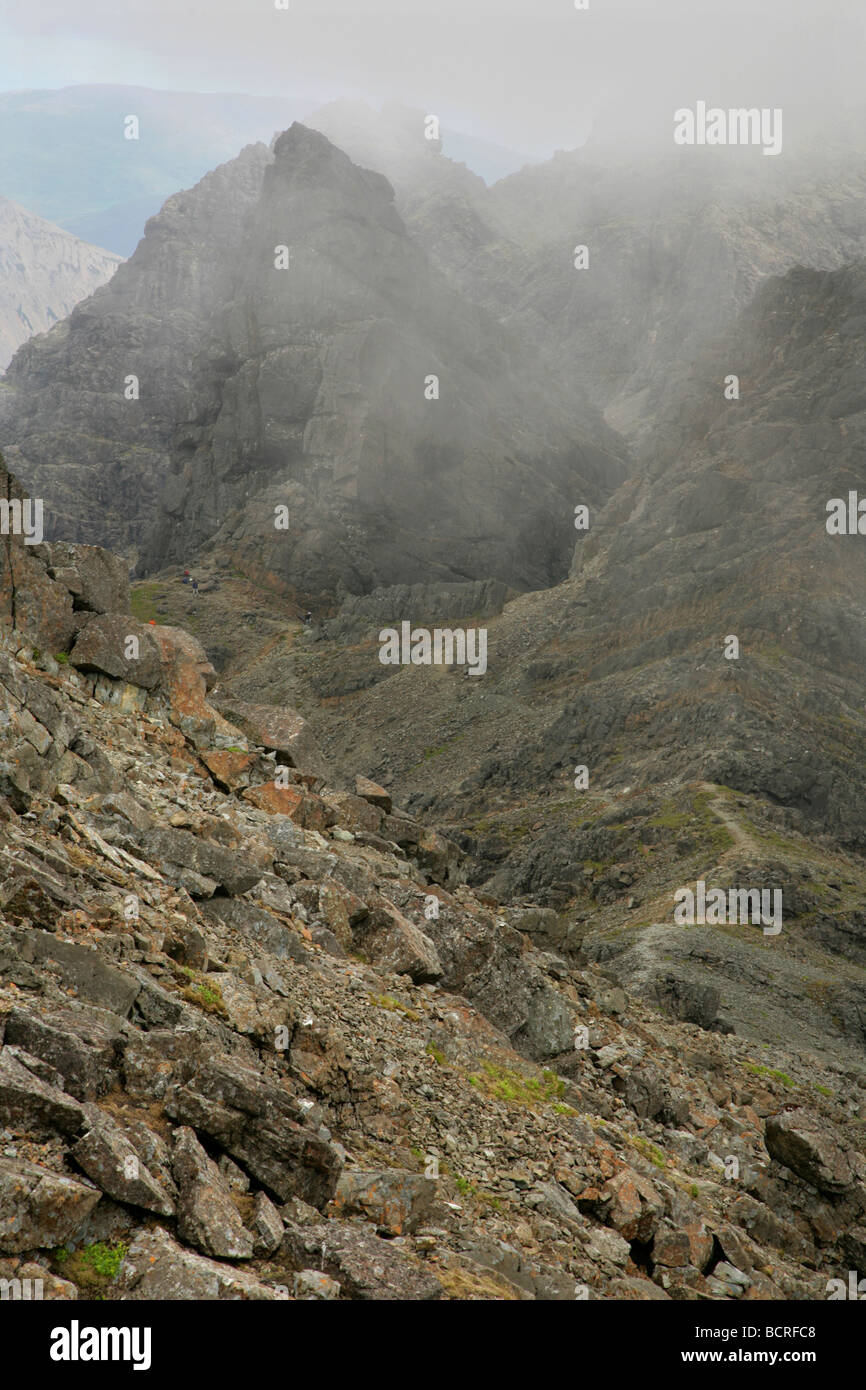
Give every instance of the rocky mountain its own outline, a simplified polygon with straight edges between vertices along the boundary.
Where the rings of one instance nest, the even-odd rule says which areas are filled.
[[[864,1045],[864,780],[866,741],[861,683],[866,576],[860,535],[829,534],[827,502],[855,491],[862,475],[866,268],[862,261],[835,273],[800,269],[766,283],[731,331],[709,347],[660,405],[655,437],[579,547],[570,580],[551,589],[518,596],[465,586],[459,591],[390,589],[353,601],[313,633],[281,634],[241,601],[243,658],[225,665],[223,679],[236,695],[293,703],[304,711],[333,763],[375,776],[415,813],[434,814],[471,856],[471,881],[513,909],[540,904],[548,911],[534,930],[576,960],[600,960],[619,982],[657,999],[659,962],[668,960],[704,989],[703,1022],[728,1026],[774,1050],[807,1038],[810,1050],[861,1057]],[[378,661],[379,630],[408,616],[415,623],[488,627],[488,669],[482,680],[430,667],[382,667]],[[732,888],[762,886],[782,892],[786,924],[777,939],[747,930],[674,929],[674,893],[701,880]],[[222,591],[213,591],[195,620],[206,643],[210,624],[225,629]],[[170,585],[151,585],[150,600],[172,608]]]
[[[3,193],[83,239],[108,248],[125,258],[134,252],[147,222],[177,190],[191,187],[216,166],[231,159],[246,144],[267,142],[297,119],[319,127],[316,102],[307,97],[256,97],[242,93],[180,92],[117,84],[81,84],[57,89],[0,92],[0,187]],[[446,150],[490,183],[522,167],[531,157],[447,126],[441,133]],[[129,115],[138,118],[138,140],[125,138]],[[384,119],[400,118],[401,107],[385,106]]]
[[[504,909],[466,884],[468,864],[456,843],[397,807],[383,786],[327,765],[298,713],[220,694],[213,669],[191,634],[129,616],[125,565],[101,549],[61,543],[30,545],[12,529],[5,537],[0,574],[0,859],[0,1279],[40,1282],[46,1299],[171,1300],[824,1300],[847,1268],[862,1266],[866,1236],[866,1149],[860,1099],[866,1072],[846,1057],[779,1045],[771,1068],[756,1043],[691,1018],[707,1000],[676,965],[658,962],[661,992],[653,1005],[612,984],[598,964],[578,966],[543,939],[549,908]],[[21,490],[0,464],[0,494],[21,501]]]
[[[323,136],[296,124],[269,150],[257,145],[168,204],[118,278],[59,327],[18,355],[7,373],[0,416],[10,458],[30,489],[47,497],[52,537],[100,541],[137,555],[143,571],[186,559],[206,547],[262,584],[301,603],[328,604],[344,592],[365,593],[378,584],[495,579],[523,589],[550,583],[568,571],[575,505],[599,506],[626,474],[626,451],[595,409],[566,388],[553,360],[455,292],[408,234],[394,207],[392,189],[381,176],[356,166]]]
[[[313,113],[310,121],[357,160],[384,173],[395,186],[400,215],[437,265],[471,297],[526,337],[553,348],[563,375],[605,409],[609,422],[626,437],[639,440],[654,427],[658,394],[683,375],[710,338],[730,325],[766,278],[800,265],[835,270],[866,253],[866,164],[856,143],[834,130],[800,133],[781,159],[751,159],[752,151],[715,149],[711,160],[697,162],[691,149],[675,150],[660,139],[638,156],[597,134],[583,147],[522,168],[488,187],[467,168],[444,155],[442,143],[425,139],[425,112],[390,107],[377,114],[359,103],[336,103]],[[575,268],[577,247],[586,247],[586,268]],[[852,129],[862,116],[852,112]]]
[[[80,240],[5,198],[0,198],[0,370],[5,370],[16,350],[33,335],[43,333],[66,318],[76,305],[109,280],[121,262],[119,257]]]

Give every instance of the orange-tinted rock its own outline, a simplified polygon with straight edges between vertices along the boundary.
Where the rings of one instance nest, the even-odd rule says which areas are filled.
[[[296,786],[278,787],[273,781],[247,788],[242,794],[243,798],[268,813],[288,816],[296,824],[303,828],[324,832],[335,822],[335,812],[318,797]]]
[[[234,791],[247,785],[249,780],[249,772],[256,762],[255,756],[248,753],[214,749],[203,751],[201,758],[218,787],[225,791]]]
[[[235,724],[253,744],[277,752],[278,759],[299,770],[323,777],[327,775],[326,765],[305,719],[296,711],[287,706],[258,705],[221,695],[214,703],[221,713]]]
[[[694,1220],[677,1230],[661,1229],[656,1232],[653,1244],[652,1255],[654,1264],[672,1268],[681,1268],[691,1266],[698,1270],[703,1270],[709,1262],[713,1251],[713,1237],[702,1220]]]
[[[204,720],[213,720],[213,713],[205,699],[207,690],[215,683],[216,673],[198,640],[180,628],[156,626],[150,630],[159,649],[162,666],[160,685],[165,692],[175,713]]]

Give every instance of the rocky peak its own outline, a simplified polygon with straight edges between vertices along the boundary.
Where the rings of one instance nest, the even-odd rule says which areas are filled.
[[[168,202],[119,278],[76,312],[60,332],[33,341],[11,366],[0,400],[4,436],[20,476],[49,500],[50,537],[101,541],[138,555],[142,568],[183,561],[207,545],[273,589],[304,603],[331,604],[338,592],[364,593],[380,584],[495,578],[522,587],[545,583],[567,568],[575,499],[597,506],[626,472],[626,451],[593,410],[565,392],[545,358],[454,291],[406,230],[385,177],[358,167],[320,133],[296,124],[276,140],[273,153],[257,146]],[[289,508],[289,529],[274,530],[277,506]]]

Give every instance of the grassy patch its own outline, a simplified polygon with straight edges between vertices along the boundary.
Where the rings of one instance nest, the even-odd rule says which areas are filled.
[[[769,1068],[760,1064],[754,1063],[744,1063],[745,1070],[758,1077],[766,1077],[775,1080],[787,1088],[791,1088],[795,1087],[797,1083],[786,1073],[780,1070]]]
[[[154,583],[143,583],[131,587],[129,603],[130,611],[135,618],[144,623],[157,619],[156,600],[162,596],[162,589],[160,584]]]
[[[71,1253],[66,1247],[60,1247],[54,1251],[54,1262],[63,1278],[69,1279],[81,1289],[92,1296],[101,1293],[116,1281],[121,1263],[127,1252],[127,1246],[120,1241],[112,1245],[105,1242],[97,1242]]]
[[[482,1274],[462,1268],[458,1268],[436,1273],[447,1298],[465,1301],[519,1301],[519,1295],[514,1286],[492,1274]]]
[[[641,1136],[629,1135],[628,1140],[638,1152],[658,1169],[663,1170],[667,1168],[668,1162],[662,1150]]]
[[[525,1075],[519,1072],[484,1061],[481,1072],[468,1076],[469,1082],[491,1097],[510,1103],[525,1106],[531,1109],[548,1104],[562,1096],[565,1090],[565,1082],[549,1070],[543,1071],[541,1079]]]
[[[369,1001],[377,1007],[393,1012],[398,1012],[411,1021],[418,1022],[421,1016],[418,1012],[390,995],[383,995],[379,996],[370,994]]]
[[[218,1015],[226,1019],[228,1015],[219,987],[199,981],[190,985],[181,991],[183,999],[201,1008],[207,1013]]]

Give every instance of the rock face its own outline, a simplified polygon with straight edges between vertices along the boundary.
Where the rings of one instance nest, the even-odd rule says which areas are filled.
[[[268,151],[259,145],[169,202],[113,285],[78,309],[61,330],[32,344],[11,366],[0,417],[12,467],[51,499],[52,535],[136,548],[144,569],[186,560],[206,543],[262,584],[313,602],[386,584],[492,578],[522,588],[548,583],[567,567],[575,502],[597,507],[626,473],[625,451],[591,406],[558,386],[554,368],[452,289],[405,230],[386,179],[356,166],[322,135],[295,123]],[[140,398],[123,397],[128,375],[139,378]],[[91,352],[103,363],[93,376]],[[80,408],[86,375],[88,407]]]
[[[121,257],[81,240],[6,198],[0,197],[0,373],[5,370],[16,350],[33,335],[43,333],[67,318],[77,304],[108,282],[121,262]]]
[[[229,301],[234,270],[229,261],[258,195],[263,170],[270,157],[265,145],[249,146],[237,159],[207,175],[190,195],[178,194],[168,200],[158,219],[152,220],[134,258],[120,266],[118,278],[81,303],[53,333],[26,344],[0,390],[0,417],[13,395],[21,412],[16,426],[3,430],[3,446],[25,443],[26,471],[14,446],[7,449],[9,461],[34,495],[46,498],[46,535],[50,538],[103,543],[117,552],[129,548],[142,515],[153,515],[169,466],[170,445],[177,422],[186,418],[193,368],[215,306]],[[124,398],[129,375],[140,379],[139,400]],[[27,404],[13,388],[21,372],[28,378]],[[84,346],[87,341],[100,343],[97,368]],[[203,261],[200,243],[209,240],[209,252]],[[48,407],[56,391],[56,410]]]
[[[834,131],[821,132],[810,148],[793,141],[782,160],[745,161],[725,150],[698,168],[689,150],[657,152],[639,158],[603,142],[603,121],[584,146],[521,169],[490,186],[425,138],[425,112],[390,105],[378,113],[361,103],[335,102],[315,112],[309,120],[357,162],[383,173],[394,185],[400,216],[435,264],[473,300],[533,341],[555,349],[558,374],[603,407],[608,421],[629,439],[643,439],[655,429],[658,393],[684,376],[710,336],[728,327],[766,279],[802,264],[830,271],[865,255],[866,164],[861,153]],[[587,269],[575,269],[576,244],[588,248]]]

